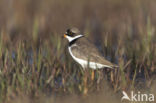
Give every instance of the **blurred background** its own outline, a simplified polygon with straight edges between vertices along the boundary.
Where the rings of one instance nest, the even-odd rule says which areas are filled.
[[[24,99],[26,103],[33,102],[44,102],[51,103],[56,102],[60,103],[63,99],[66,102],[87,102],[92,103],[96,102],[103,103],[113,103],[120,102],[122,95],[121,91],[124,90],[130,92],[130,90],[156,93],[155,83],[156,71],[156,30],[156,1],[154,0],[79,0],[0,0],[0,82],[0,102],[6,103],[19,102],[23,102]],[[80,66],[73,62],[66,50],[67,41],[61,38],[61,37],[69,27],[76,27],[80,29],[84,35],[90,39],[98,48],[101,53],[109,60],[119,65],[119,69],[111,71],[106,69],[93,71],[93,70],[82,71]]]

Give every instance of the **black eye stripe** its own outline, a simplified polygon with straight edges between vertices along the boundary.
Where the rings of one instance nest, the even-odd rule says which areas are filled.
[[[70,33],[70,29],[69,29],[65,32]]]
[[[73,33],[67,33],[68,36],[74,37],[76,35]]]

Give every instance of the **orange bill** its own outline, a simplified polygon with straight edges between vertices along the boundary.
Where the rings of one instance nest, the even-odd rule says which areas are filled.
[[[64,38],[66,38],[66,34],[64,34]]]

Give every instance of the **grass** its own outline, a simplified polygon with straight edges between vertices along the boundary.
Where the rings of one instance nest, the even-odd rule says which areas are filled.
[[[25,0],[21,1],[11,2],[0,0],[0,23],[0,102],[5,103],[23,102],[27,103],[32,102],[44,102],[48,103],[52,102],[59,103],[63,101],[66,102],[85,102],[93,103],[97,102],[102,103],[113,103],[120,102],[122,95],[121,93],[123,89],[127,92],[140,90],[146,92],[156,93],[155,85],[156,67],[156,58],[155,25],[155,14],[154,10],[156,9],[154,0],[149,1],[145,0],[139,0],[135,2],[129,0],[125,1],[119,0],[115,1],[111,0],[104,0],[90,1],[86,0],[82,1],[74,1],[68,0],[67,2],[60,0],[35,1]],[[67,28],[72,26],[75,26],[81,29],[86,35],[99,49],[102,54],[109,60],[119,65],[119,69],[113,70],[106,69],[100,70],[94,70],[88,69],[84,71],[81,67],[72,60],[67,51],[66,48],[67,41],[61,37]],[[10,3],[8,9],[4,7]]]

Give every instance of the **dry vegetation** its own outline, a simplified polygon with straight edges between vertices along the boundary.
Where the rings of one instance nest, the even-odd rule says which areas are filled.
[[[0,102],[7,103],[26,103],[33,102],[40,103],[63,103],[61,102],[67,103],[71,102],[78,103],[116,103],[120,101],[122,95],[120,91],[124,90],[128,92],[132,90],[136,91],[138,90],[146,92],[156,93],[155,83],[156,71],[156,27],[156,0],[0,0]],[[80,28],[83,32],[99,49],[102,54],[109,60],[119,65],[119,70],[109,70],[106,69],[93,71],[91,70],[82,71],[81,67],[74,62],[72,60],[66,51],[66,46],[67,42],[61,38],[66,29],[73,26]]]

